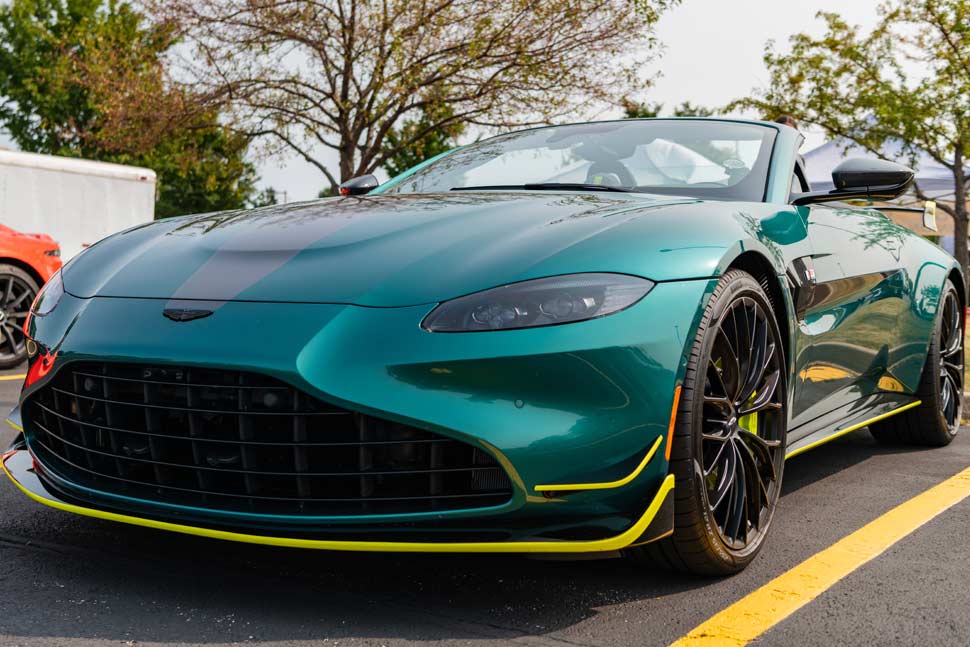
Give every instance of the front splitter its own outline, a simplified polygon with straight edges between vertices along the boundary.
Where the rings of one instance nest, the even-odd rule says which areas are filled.
[[[672,506],[665,505],[674,487],[674,477],[671,473],[666,476],[642,516],[629,528],[621,534],[603,539],[578,541],[566,540],[549,540],[490,542],[423,542],[322,540],[250,534],[181,524],[127,515],[69,503],[55,498],[49,493],[34,471],[32,458],[27,450],[14,450],[3,457],[2,469],[18,489],[34,501],[53,508],[85,516],[155,529],[228,541],[284,547],[339,551],[374,552],[445,553],[595,553],[617,551],[632,545],[654,540],[666,535],[672,530]]]

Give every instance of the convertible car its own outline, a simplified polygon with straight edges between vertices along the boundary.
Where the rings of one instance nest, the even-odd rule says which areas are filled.
[[[3,457],[4,472],[27,497],[61,510],[131,524],[215,538],[296,547],[361,551],[625,554],[639,561],[705,574],[735,573],[753,560],[769,531],[787,458],[866,425],[879,441],[945,446],[958,430],[963,392],[964,277],[952,256],[864,204],[898,197],[914,180],[910,169],[877,160],[847,160],[833,173],[834,191],[811,192],[799,157],[800,133],[781,124],[720,119],[613,120],[508,133],[448,152],[382,184],[369,175],[345,182],[338,197],[313,202],[163,220],[113,235],[74,258],[40,293],[27,324],[29,367],[18,406],[7,420],[20,433]]]

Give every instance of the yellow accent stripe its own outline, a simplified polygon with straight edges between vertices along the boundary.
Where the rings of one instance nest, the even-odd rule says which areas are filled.
[[[843,429],[839,429],[831,435],[788,453],[785,458],[786,460],[792,457],[815,448],[830,441],[879,421],[920,405],[922,401],[916,401],[899,408]]]
[[[6,418],[5,421],[7,424],[16,430],[20,432],[23,432],[23,428],[15,423],[11,420],[8,418]]]
[[[668,430],[665,449],[665,460],[669,461],[672,449],[673,435],[676,424],[676,416],[682,388],[679,384],[675,389],[674,393],[670,417],[668,425]]]
[[[600,540],[566,541],[457,542],[451,543],[329,540],[317,540],[264,536],[203,528],[136,517],[88,508],[45,498],[32,492],[18,482],[3,463],[2,469],[18,488],[31,499],[53,508],[86,516],[151,528],[204,537],[247,543],[287,547],[341,551],[387,552],[493,553],[581,553],[615,551],[626,547],[638,539],[647,529],[674,485],[674,475],[668,475],[642,517],[629,529],[617,536]]]
[[[665,438],[660,435],[655,441],[639,465],[630,474],[623,478],[615,481],[596,483],[567,484],[545,485],[537,485],[534,489],[539,492],[558,491],[571,491],[590,490],[611,489],[621,487],[633,481],[643,470],[650,461]]]
[[[735,647],[747,644],[813,600],[844,577],[879,555],[896,543],[941,513],[970,496],[970,469],[966,469],[891,510],[828,548],[821,551],[715,615],[672,644],[672,647]]]
[[[24,374],[19,374],[15,375],[0,375],[0,381],[6,381],[21,380],[25,379],[26,375]]]

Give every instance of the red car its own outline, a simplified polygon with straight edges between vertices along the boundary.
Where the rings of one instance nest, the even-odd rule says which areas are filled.
[[[39,289],[62,266],[59,244],[47,234],[22,234],[0,224],[0,369],[15,367],[26,359],[26,341],[22,327],[32,303]]]

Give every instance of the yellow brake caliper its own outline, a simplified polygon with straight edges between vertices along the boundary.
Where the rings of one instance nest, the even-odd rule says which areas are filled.
[[[758,433],[758,412],[753,412],[743,416],[738,419],[738,426],[755,435]],[[750,406],[757,396],[757,392],[755,390],[745,404],[745,407]]]

